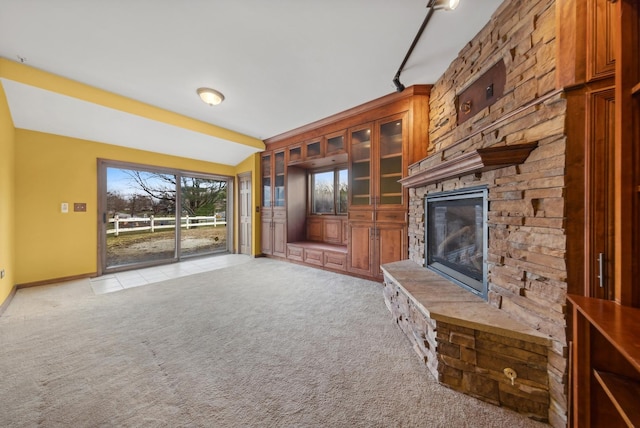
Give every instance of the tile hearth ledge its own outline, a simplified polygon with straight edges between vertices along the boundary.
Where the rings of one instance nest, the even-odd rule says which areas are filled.
[[[389,263],[381,266],[383,270],[405,293],[419,309],[423,311],[425,315],[432,319],[502,336],[534,343],[544,346],[549,346],[552,342],[547,336],[524,324],[478,297],[423,267],[411,260],[404,260],[397,262]]]

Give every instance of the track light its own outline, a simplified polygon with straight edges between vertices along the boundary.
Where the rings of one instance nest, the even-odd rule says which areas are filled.
[[[459,4],[459,0],[431,0],[430,4],[426,7],[436,8],[438,10],[452,10],[456,9]]]
[[[393,82],[396,87],[397,92],[402,92],[405,88],[405,87],[399,80],[399,76],[396,76],[393,80]]]
[[[450,10],[454,10],[458,5],[459,4],[459,0],[449,0],[448,2],[448,6],[447,4],[446,9]]]
[[[400,81],[400,75],[405,65],[417,43],[432,15],[435,10],[453,10],[459,5],[459,0],[429,0],[427,5],[428,11],[426,16],[405,57],[394,77],[393,82],[396,88],[397,92],[401,92],[406,88]]]

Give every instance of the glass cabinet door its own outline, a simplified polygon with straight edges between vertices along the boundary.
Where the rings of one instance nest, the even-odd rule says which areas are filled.
[[[403,205],[403,189],[402,184],[397,181],[402,178],[403,158],[403,122],[401,118],[389,122],[381,123],[379,127],[379,148],[380,154],[379,159],[379,180],[378,184],[380,205]]]
[[[345,147],[345,135],[344,130],[340,132],[335,134],[331,134],[326,136],[326,155],[330,155],[344,153],[346,152]]]
[[[274,189],[275,191],[275,195],[274,206],[279,207],[285,207],[285,152],[281,151],[274,154],[275,166],[274,168],[275,172],[275,185]]]
[[[371,127],[351,131],[351,205],[354,206],[362,205],[366,206],[371,204]]]
[[[271,154],[262,155],[262,207],[272,207],[271,174]]]

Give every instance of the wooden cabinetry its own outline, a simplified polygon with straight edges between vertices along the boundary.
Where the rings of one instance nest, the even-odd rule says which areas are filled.
[[[616,253],[614,262],[615,276],[615,300],[627,306],[640,307],[640,264],[638,260],[640,249],[640,122],[640,56],[640,2],[636,0],[620,0],[615,3],[615,50],[618,55],[615,67],[615,96],[617,101],[615,108],[615,147],[614,156],[615,196],[614,229]]]
[[[283,210],[274,210],[269,212],[263,212],[261,217],[262,235],[262,253],[265,254],[278,256],[282,257],[286,257],[286,217]]]
[[[614,164],[615,109],[616,101],[614,87],[615,83],[616,51],[614,47],[614,35],[617,27],[615,2],[608,0],[569,0],[556,3],[556,14],[561,25],[557,29],[558,62],[557,75],[559,85],[566,88],[567,108],[567,171],[566,178],[567,186],[573,190],[566,195],[568,240],[567,247],[569,292],[613,300],[615,279],[614,261],[616,257],[614,229],[615,195]]]
[[[261,226],[262,228],[261,245],[263,254],[282,256],[286,256],[286,239],[285,182],[286,178],[285,155],[285,150],[270,152],[263,153],[261,158],[262,180],[261,186],[262,200]]]
[[[298,142],[287,146],[288,158],[288,165],[292,165],[300,167],[313,169],[346,163],[347,159],[346,136],[346,130],[343,129],[315,137],[303,142]]]
[[[263,179],[276,183],[277,177],[275,160],[265,161],[264,156],[274,156],[279,152],[286,153],[285,176],[285,257],[290,260],[370,278],[382,278],[380,264],[405,259],[408,253],[407,230],[407,205],[408,193],[398,181],[406,175],[408,165],[426,157],[428,145],[428,113],[430,85],[417,85],[405,89],[402,93],[394,93],[264,141],[269,149],[263,155]],[[309,185],[311,173],[334,170],[347,165],[349,173],[348,215],[312,215],[308,206],[311,199]],[[275,237],[263,237],[263,247],[275,247]],[[273,248],[264,254],[280,256],[280,252]],[[271,195],[276,190],[263,188],[263,193]],[[274,193],[272,213],[278,210],[275,205],[277,198]],[[274,173],[264,173],[264,169],[271,167]],[[264,225],[262,235],[271,233]],[[263,218],[267,209],[263,207]]]
[[[406,220],[407,200],[406,192],[399,181],[404,175],[407,169],[405,153],[407,149],[406,114],[402,113],[349,129],[350,159],[349,254],[348,271],[358,274],[382,278],[381,264],[405,259],[408,253]]]
[[[583,166],[582,171],[574,167],[567,172],[567,184],[578,191],[584,182],[584,193],[577,192],[577,204],[567,204],[569,244],[580,249],[580,236],[585,235],[584,276],[569,282],[569,301],[571,305],[571,409],[569,425],[573,427],[595,427],[640,426],[640,411],[637,404],[640,390],[640,267],[638,260],[640,245],[640,144],[640,60],[640,6],[638,0],[592,0],[585,2],[570,1],[557,3],[557,17],[563,22],[558,34],[558,74],[560,83],[567,87],[567,165]],[[606,286],[600,289],[598,276],[604,270],[591,266],[604,236],[606,245],[614,252],[604,261]],[[573,260],[582,253],[568,250],[567,259]],[[574,40],[568,38],[572,31]]]
[[[347,153],[346,144],[346,136],[345,131],[338,131],[325,136],[326,144],[326,156],[331,156],[343,154]]]
[[[356,221],[350,221],[348,225],[349,246],[348,257],[348,268],[349,272],[359,275],[378,278],[382,276],[380,265],[405,259],[408,247],[406,222],[380,223]]]
[[[640,392],[640,309],[623,306],[611,301],[570,295],[569,300],[573,307],[573,344],[572,367],[573,427],[617,427],[640,426],[640,409],[637,402]]]

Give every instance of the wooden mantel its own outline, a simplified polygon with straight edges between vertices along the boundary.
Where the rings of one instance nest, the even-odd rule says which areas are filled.
[[[537,146],[537,142],[529,143],[478,149],[461,155],[453,159],[444,161],[434,166],[404,178],[398,181],[405,187],[413,188],[430,184],[448,179],[470,174],[487,171],[523,163],[529,155]],[[437,154],[431,156],[437,156]]]

